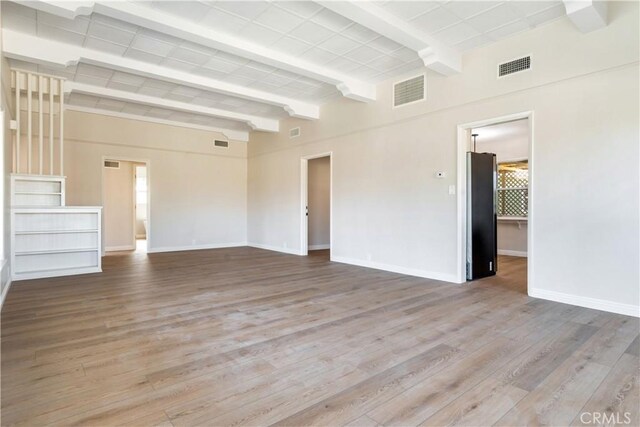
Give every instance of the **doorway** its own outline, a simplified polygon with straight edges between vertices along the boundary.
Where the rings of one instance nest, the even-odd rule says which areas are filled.
[[[149,172],[148,161],[104,157],[102,167],[103,193],[103,252],[127,252],[146,253],[148,248],[149,230],[149,197],[148,184]]]
[[[494,153],[497,165],[495,171],[495,220],[497,259],[496,275],[488,280],[493,284],[505,287],[523,293],[527,293],[533,270],[533,261],[530,257],[532,245],[532,215],[530,203],[532,192],[531,180],[532,176],[533,116],[531,111],[458,126],[458,220],[459,283],[465,282],[467,270],[467,250],[470,220],[467,211],[468,174],[466,162],[466,153],[470,151],[478,153]]]
[[[309,255],[310,253],[328,258],[331,250],[332,228],[331,218],[332,206],[332,157],[330,152],[301,158],[301,199],[302,203],[301,216],[301,255]]]

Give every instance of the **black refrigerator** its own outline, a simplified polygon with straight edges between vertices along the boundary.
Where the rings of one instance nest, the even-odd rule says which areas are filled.
[[[485,153],[467,152],[467,280],[474,280],[495,275],[497,270],[497,223],[496,200],[497,170],[496,155],[492,153]]]

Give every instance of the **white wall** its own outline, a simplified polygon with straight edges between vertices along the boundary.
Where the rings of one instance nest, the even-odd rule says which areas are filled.
[[[135,249],[134,226],[134,171],[132,162],[120,161],[119,168],[104,168],[103,207],[103,227],[104,245],[106,251]]]
[[[325,249],[329,248],[330,240],[330,157],[323,157],[315,159],[308,160],[308,245],[310,250],[319,249]]]
[[[67,205],[102,205],[101,165],[104,156],[124,160],[148,161],[150,210],[148,247],[150,252],[159,251],[242,245],[246,243],[246,178],[247,174],[246,143],[231,141],[228,149],[213,146],[213,139],[223,137],[209,132],[98,115],[67,111],[65,115],[65,173],[67,177]]]
[[[146,238],[146,232],[144,223],[147,218],[147,201],[146,197],[139,197],[136,190],[136,237],[142,239]],[[138,181],[146,182],[147,178],[147,167],[143,165],[137,164],[134,169],[136,178],[136,187]]]
[[[580,33],[566,18],[463,55],[464,72],[448,78],[427,72],[427,101],[392,110],[390,81],[378,86],[378,102],[366,104],[340,99],[321,108],[321,121],[283,120],[280,134],[253,133],[249,145],[249,241],[262,246],[297,252],[300,240],[300,157],[328,151],[333,151],[333,228],[332,257],[337,260],[456,282],[459,262],[457,253],[458,227],[456,196],[447,194],[449,185],[456,185],[456,125],[527,111],[534,111],[533,184],[530,206],[535,211],[531,259],[530,294],[537,296],[628,313],[638,313],[639,288],[638,127],[638,3],[610,2],[609,27],[587,34]],[[533,70],[496,80],[497,63],[531,53]],[[301,136],[292,141],[286,134],[291,127],[301,126]],[[446,179],[434,179],[438,170],[446,171]]]

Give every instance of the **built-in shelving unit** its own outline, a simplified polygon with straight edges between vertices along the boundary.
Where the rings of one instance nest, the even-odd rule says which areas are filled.
[[[65,205],[65,176],[39,175],[14,174],[11,176],[12,196],[12,207],[19,207],[26,206],[33,207],[52,206],[57,207]]]
[[[27,279],[97,272],[101,272],[101,234],[100,230],[101,218],[101,207],[61,207],[22,207],[12,208],[12,260],[13,280]]]
[[[14,174],[11,176],[12,202],[11,216],[12,280],[17,280],[101,272],[101,207],[73,206],[65,206],[65,176]]]

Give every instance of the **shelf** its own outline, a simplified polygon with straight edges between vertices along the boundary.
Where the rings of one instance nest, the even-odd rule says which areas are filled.
[[[524,222],[528,221],[528,218],[526,217],[497,217],[497,220],[500,221],[513,221]]]
[[[99,251],[99,248],[80,248],[76,249],[52,250],[34,251],[30,251],[16,252],[15,254],[16,256],[37,255],[49,254],[64,253],[69,253],[88,252]]]
[[[16,195],[55,195],[60,196],[63,194],[60,192],[15,192]]]
[[[18,235],[22,235],[43,234],[56,234],[79,233],[94,233],[99,231],[96,229],[80,229],[78,230],[62,230],[40,231],[18,231],[14,234]]]
[[[499,188],[496,190],[501,191],[506,191],[523,190],[528,190],[528,187],[514,187],[510,188]]]

